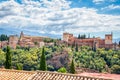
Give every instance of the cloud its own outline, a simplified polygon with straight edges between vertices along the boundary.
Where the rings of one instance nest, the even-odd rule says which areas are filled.
[[[65,0],[41,0],[41,2],[37,1],[36,2],[31,0],[23,0],[21,5],[13,0],[12,1],[8,1],[0,3],[0,28],[4,27],[3,26],[7,29],[23,30],[35,33],[59,35],[58,34],[63,34],[63,30],[67,32],[78,34],[81,32],[85,33],[88,32],[109,32],[114,30],[115,31],[119,31],[120,29],[119,27],[120,23],[120,16],[116,16],[104,14],[98,14],[96,9],[92,8],[88,8],[84,7],[80,8],[70,8],[70,3],[72,2],[68,2]]]
[[[93,0],[92,2],[96,4],[102,4],[102,3],[106,4],[116,2],[118,0]]]
[[[106,0],[93,0],[93,3],[98,4],[99,4],[105,1]]]
[[[120,5],[116,5],[112,4],[106,7],[102,8],[102,10],[108,9],[109,10],[120,9]]]

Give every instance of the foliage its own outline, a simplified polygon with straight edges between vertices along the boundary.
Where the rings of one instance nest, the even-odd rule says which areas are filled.
[[[70,66],[70,73],[75,74],[75,67],[73,59]]]
[[[118,50],[119,51],[113,50],[105,50],[104,48],[100,48],[96,50],[96,52],[91,49],[91,48],[87,46],[83,46],[78,48],[80,49],[77,53],[75,50],[72,52],[70,53],[73,53],[73,56],[77,65],[76,66],[80,67],[93,69],[98,71],[101,72],[109,72],[112,66],[115,65],[119,65],[120,67],[120,58],[119,54],[120,56],[120,51]]]
[[[34,42],[35,45],[38,45],[38,42]]]
[[[78,38],[79,39],[81,39],[81,35],[79,33]]]
[[[86,35],[85,34],[81,35],[79,33],[78,38],[79,39],[85,39],[86,37]]]
[[[16,64],[18,63],[23,65],[23,70],[38,70],[40,67],[40,61],[42,52],[42,48],[31,48],[27,47],[29,48],[25,47],[26,48],[22,47],[19,47],[18,45],[17,49],[13,50],[11,50],[12,54],[12,64],[13,68],[16,68]],[[44,46],[45,52],[46,53],[44,53],[46,57],[46,60],[50,60],[48,59],[52,58],[53,54],[57,54],[57,52],[61,52],[62,50],[61,46],[46,46],[45,48]],[[0,67],[2,67],[4,65],[5,61],[5,53],[4,54],[3,50],[0,49]],[[55,70],[53,66],[51,65],[52,66],[48,66],[48,70],[54,71]],[[4,48],[4,50],[6,53],[7,48]]]
[[[65,67],[60,67],[62,68],[58,69],[58,72],[65,73],[67,73],[67,71]]]
[[[54,39],[49,38],[45,38],[44,41],[45,42],[49,43],[52,42],[56,42],[56,40]]]
[[[16,69],[19,70],[23,70],[23,64],[19,63],[16,64]]]
[[[9,39],[9,37],[7,35],[3,34],[1,34],[0,37],[0,41],[5,41]]]
[[[6,56],[5,67],[7,69],[11,69],[12,67],[12,59],[11,61],[12,56],[11,53],[10,48],[11,47],[7,46]]]
[[[79,67],[92,69],[96,70],[100,72],[109,72],[111,71],[113,73],[120,73],[116,71],[120,70],[119,69],[120,63],[120,50],[115,50],[109,49],[111,50],[106,50],[103,48],[99,48],[95,50],[97,51],[93,51],[91,47],[85,46],[78,46],[78,51],[75,50],[76,46],[69,46],[61,44],[56,44],[58,45],[50,46],[45,46],[44,49],[44,54],[47,61],[50,60],[53,56],[58,54],[59,53],[64,53],[64,51],[68,53],[68,55],[69,59],[74,58],[74,60],[76,67]],[[36,70],[40,69],[40,62],[42,57],[43,49],[44,48],[31,48],[27,47],[25,48],[18,46],[17,49],[13,50],[11,48],[10,52],[12,53],[12,64],[13,68],[17,68],[17,70],[19,66],[16,65],[22,64],[23,71],[24,70]],[[7,48],[2,49],[4,50],[0,49],[0,66],[1,68],[4,64],[5,65],[6,60]],[[55,66],[49,64],[48,67],[47,65],[48,70],[53,71],[58,70],[55,67]],[[62,62],[64,61],[64,58],[59,60]],[[67,65],[64,65],[67,70],[70,68],[65,66]],[[117,66],[117,67],[115,66],[116,64]]]
[[[77,43],[75,48],[76,52],[78,52],[78,45]]]
[[[120,42],[119,40],[119,44],[120,46]]]
[[[115,73],[120,74],[120,66],[118,65],[114,65],[111,67],[112,73]]]
[[[47,69],[47,67],[45,55],[44,46],[42,52],[42,53],[40,61],[40,70],[46,71]]]
[[[48,65],[47,67],[48,71],[54,71],[54,67],[52,65]]]
[[[4,66],[5,58],[5,54],[0,48],[0,67]]]

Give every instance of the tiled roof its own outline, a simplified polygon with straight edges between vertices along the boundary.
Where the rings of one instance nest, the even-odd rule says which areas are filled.
[[[68,74],[62,73],[52,72],[42,71],[38,71],[36,75],[35,75],[30,79],[28,80],[111,80],[109,79],[97,78],[91,77],[81,76],[73,74],[70,74],[66,73]]]
[[[31,77],[33,77],[31,76],[35,74],[35,72],[29,71],[24,71],[16,70],[12,70],[0,69],[0,80],[26,80]]]
[[[81,76],[77,74],[75,75],[76,74],[71,74],[65,73],[67,74],[63,73],[52,72],[44,71],[27,71],[13,70],[0,69],[0,80],[111,80],[109,79],[97,78],[91,77]]]

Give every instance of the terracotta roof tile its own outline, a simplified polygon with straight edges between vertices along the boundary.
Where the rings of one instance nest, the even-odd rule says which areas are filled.
[[[62,73],[53,72],[43,71],[37,71],[37,74],[35,75],[30,79],[28,80],[111,80],[109,79],[98,78],[92,77],[83,76],[72,74],[70,74],[66,73],[68,74]]]
[[[34,73],[35,75],[35,72],[29,71],[24,71],[14,70],[0,69],[0,80],[25,80],[32,76]]]
[[[111,80],[109,79],[97,78],[91,77],[83,76],[76,74],[77,75],[73,74],[71,74],[65,73],[67,74],[63,73],[52,72],[44,71],[27,71],[13,70],[4,69],[0,69],[0,80]]]

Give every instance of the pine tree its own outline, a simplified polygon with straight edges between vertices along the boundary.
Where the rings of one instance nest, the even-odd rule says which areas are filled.
[[[12,67],[12,62],[11,57],[12,57],[11,53],[10,48],[8,45],[6,51],[6,55],[5,68],[7,69],[11,69]]]
[[[47,67],[45,55],[44,47],[43,46],[42,53],[40,60],[40,70],[46,71],[47,69]]]
[[[70,73],[75,74],[75,70],[74,61],[72,59],[72,62],[70,66]]]

